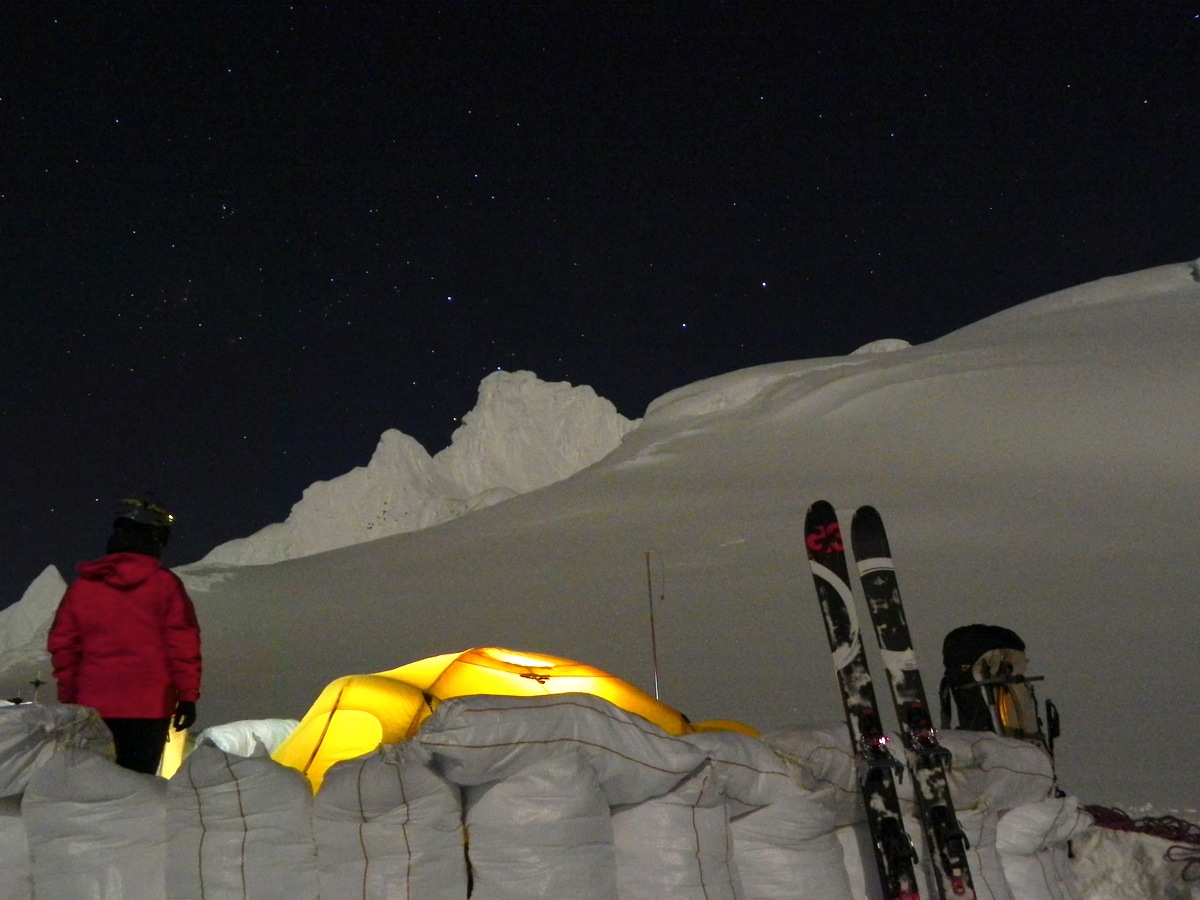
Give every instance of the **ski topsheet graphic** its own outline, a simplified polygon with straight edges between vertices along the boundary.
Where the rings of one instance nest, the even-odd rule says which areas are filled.
[[[853,516],[851,530],[852,548],[884,664],[904,747],[907,766],[912,776],[915,799],[925,841],[927,868],[942,900],[976,897],[967,859],[968,843],[955,815],[947,775],[951,754],[939,744],[916,660],[883,521],[873,506],[860,507]]]
[[[805,543],[819,603],[822,612],[854,752],[858,761],[858,775],[879,877],[886,900],[920,900],[915,871],[916,854],[904,826],[894,778],[902,769],[888,750],[858,625],[839,524],[833,507],[823,500],[811,505],[806,517]]]

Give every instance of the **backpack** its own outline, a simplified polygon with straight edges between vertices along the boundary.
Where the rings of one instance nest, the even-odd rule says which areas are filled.
[[[951,699],[958,715],[958,729],[987,731],[1031,741],[1047,748],[1031,682],[1040,678],[1026,678],[1027,661],[1024,641],[1012,630],[1001,626],[974,624],[953,629],[946,637],[943,646],[944,673],[939,691],[942,728],[951,726]]]

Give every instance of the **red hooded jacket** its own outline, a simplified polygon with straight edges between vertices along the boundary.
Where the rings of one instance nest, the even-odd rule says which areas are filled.
[[[105,718],[163,718],[173,715],[178,701],[198,701],[201,675],[200,632],[193,606],[178,576],[163,568],[155,557],[136,553],[117,553],[77,566],[78,579],[66,590],[49,633],[48,644],[61,702],[91,706]]]

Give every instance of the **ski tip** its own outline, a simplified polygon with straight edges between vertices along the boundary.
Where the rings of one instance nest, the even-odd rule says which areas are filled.
[[[885,558],[891,556],[890,547],[880,514],[874,506],[864,505],[855,510],[851,522],[851,536],[856,556],[861,562],[866,559],[880,557]]]
[[[806,521],[811,522],[822,522],[835,521],[837,517],[835,509],[832,504],[825,500],[817,500],[808,507],[806,515]]]
[[[837,511],[832,504],[825,500],[819,500],[812,503],[808,508],[805,519],[807,526],[818,526],[838,522]]]
[[[875,507],[868,505],[857,507],[851,519],[851,533],[864,535],[874,533],[882,535],[883,531],[883,523],[881,515]]]

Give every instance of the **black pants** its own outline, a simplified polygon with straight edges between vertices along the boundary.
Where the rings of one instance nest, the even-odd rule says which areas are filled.
[[[152,775],[157,773],[167,736],[171,717],[157,719],[123,718],[107,718],[103,720],[113,735],[117,764],[133,771]]]

